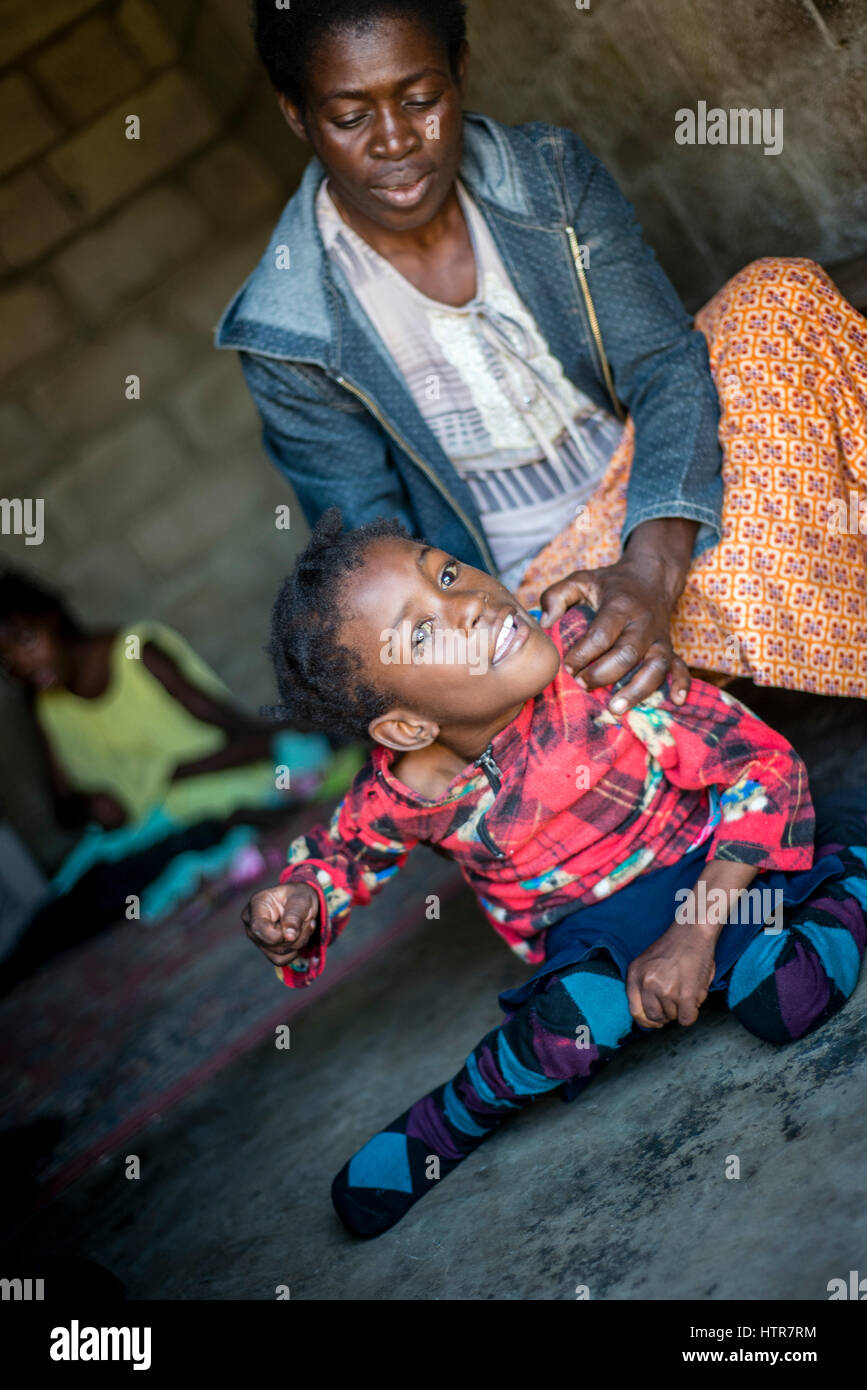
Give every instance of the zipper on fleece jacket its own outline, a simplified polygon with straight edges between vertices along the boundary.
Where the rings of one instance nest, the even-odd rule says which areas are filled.
[[[484,753],[475,761],[474,765],[482,768],[496,797],[500,790],[502,783],[502,774],[491,752],[490,743]],[[496,844],[489,832],[486,823],[486,811],[481,816],[478,823],[478,836],[485,846],[497,859],[502,860],[506,858],[506,852]]]

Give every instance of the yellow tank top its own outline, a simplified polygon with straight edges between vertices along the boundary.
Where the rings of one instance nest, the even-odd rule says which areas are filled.
[[[174,660],[183,674],[199,688],[223,700],[230,698],[226,685],[177,632],[161,623],[146,620],[127,625],[119,631],[110,652],[110,678],[105,692],[94,698],[82,698],[65,689],[43,691],[36,696],[35,711],[53,752],[73,789],[83,793],[108,792],[124,807],[131,822],[141,820],[157,805],[175,819],[189,823],[211,816],[224,817],[242,805],[259,804],[272,798],[275,788],[275,772],[271,762],[260,762],[171,782],[175,766],[210,755],[225,744],[224,732],[197,719],[147,670],[141,655],[146,642],[153,641]]]

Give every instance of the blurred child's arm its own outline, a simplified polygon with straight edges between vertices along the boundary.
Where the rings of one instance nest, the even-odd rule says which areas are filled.
[[[287,867],[280,876],[281,884],[307,884],[316,895],[318,910],[318,929],[305,935],[302,945],[294,948],[292,962],[279,968],[283,982],[292,987],[310,985],[323,971],[329,946],[343,932],[353,907],[366,904],[396,874],[417,841],[401,835],[382,803],[378,801],[376,777],[368,763],[356,778],[349,792],[334,812],[329,826],[318,825],[289,846]]]
[[[226,743],[211,754],[179,765],[173,772],[173,781],[270,759],[272,741],[280,725],[257,719],[238,707],[193,683],[181,670],[176,661],[153,641],[147,641],[142,650],[142,661],[149,671],[182,706],[197,719],[220,729],[225,735]]]
[[[708,860],[723,860],[763,870],[774,869],[789,871],[811,868],[813,860],[814,817],[805,764],[785,738],[724,692],[697,679],[683,705],[676,706],[659,692],[623,716],[623,721],[646,746],[673,785],[686,789],[716,786],[720,791],[720,821],[709,839]]]

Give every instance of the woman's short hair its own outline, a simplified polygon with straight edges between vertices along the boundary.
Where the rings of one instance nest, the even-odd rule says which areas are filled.
[[[463,0],[293,0],[287,8],[278,8],[273,0],[252,0],[252,21],[256,47],[275,89],[303,109],[308,65],[317,46],[326,35],[340,29],[365,29],[385,17],[407,19],[427,29],[446,49],[452,74],[456,74],[459,56],[466,38],[466,6]]]

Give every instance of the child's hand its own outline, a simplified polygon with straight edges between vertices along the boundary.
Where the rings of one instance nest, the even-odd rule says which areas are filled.
[[[285,966],[292,963],[312,938],[318,924],[318,896],[310,884],[289,882],[255,893],[241,915],[248,937],[275,966]]]
[[[631,1014],[637,1023],[643,1028],[657,1028],[675,1020],[688,1027],[697,1020],[700,1007],[706,999],[715,968],[714,947],[719,932],[699,926],[675,923],[655,942],[630,964],[626,984]]]

